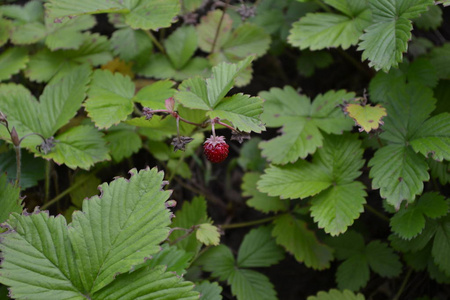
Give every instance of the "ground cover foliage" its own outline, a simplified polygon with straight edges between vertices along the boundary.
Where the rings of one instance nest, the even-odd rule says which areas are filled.
[[[228,299],[249,300],[302,299],[315,300],[338,299],[446,299],[450,293],[450,221],[448,191],[450,180],[450,19],[449,1],[417,0],[270,0],[247,1],[171,0],[50,0],[5,1],[0,5],[0,254],[0,299]]]

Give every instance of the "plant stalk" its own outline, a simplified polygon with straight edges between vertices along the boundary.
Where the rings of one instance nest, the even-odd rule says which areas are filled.
[[[271,221],[275,219],[281,215],[276,215],[278,216],[274,216],[262,219],[246,222],[230,224],[225,224],[217,226],[224,230],[227,229],[233,229],[238,228],[247,227],[260,224],[266,223]]]

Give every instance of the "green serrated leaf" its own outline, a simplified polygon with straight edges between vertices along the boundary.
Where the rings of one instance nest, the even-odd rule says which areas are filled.
[[[35,43],[43,39],[46,35],[46,29],[44,25],[40,22],[32,22],[16,26],[13,30],[10,37],[12,43],[16,45],[27,45]]]
[[[135,299],[143,297],[149,299],[159,299],[195,300],[199,299],[199,293],[193,290],[193,283],[186,281],[172,272],[166,271],[164,266],[158,266],[152,269],[148,268],[144,268],[129,274],[120,275],[109,285],[94,294],[92,298],[101,299]]]
[[[218,278],[223,281],[228,279],[235,271],[235,260],[233,255],[231,251],[227,246],[223,245],[218,246],[210,248],[205,252],[196,260],[196,264],[202,265],[204,270],[208,272],[212,272],[212,276]]]
[[[49,14],[55,20],[60,18],[69,17],[86,14],[107,13],[114,13],[129,12],[129,9],[117,0],[111,0],[113,1],[105,0],[81,0],[77,2],[77,5],[74,5],[72,1],[68,0],[51,0],[46,4],[46,8]]]
[[[11,78],[11,76],[17,73],[21,70],[25,68],[29,60],[28,52],[26,48],[15,47],[5,50],[0,56],[0,81],[7,80]]]
[[[202,197],[196,197],[190,202],[184,202],[182,208],[176,212],[175,217],[172,224],[172,228],[176,228],[176,227],[188,229],[196,225],[202,224],[208,221],[206,209],[206,200]],[[201,243],[196,239],[195,235],[190,235],[182,240],[178,241],[175,245],[179,248],[184,250],[195,254],[199,251],[201,247]],[[185,234],[185,232],[181,230],[176,230],[171,233],[170,237],[170,241],[174,241]]]
[[[168,244],[162,244],[162,250],[155,254],[151,259],[144,262],[143,264],[146,268],[152,269],[160,265],[165,267],[167,271],[171,272],[175,272],[178,276],[182,276],[186,273],[186,269],[188,268],[193,257],[193,253],[187,253],[183,250],[176,247],[169,246]],[[139,265],[136,269],[140,269]]]
[[[386,244],[376,240],[368,244],[365,251],[367,259],[367,262],[372,270],[376,273],[383,277],[391,278],[400,275],[402,269],[402,265],[397,254]]]
[[[369,66],[373,67],[377,70],[381,69],[387,72],[392,67],[397,67],[398,63],[402,61],[403,54],[407,49],[407,44],[411,37],[412,24],[409,19],[417,17],[422,13],[426,11],[428,5],[432,4],[433,0],[416,0],[412,1],[404,0],[400,0],[393,3],[389,0],[369,0],[369,4],[373,20],[373,24],[366,28],[365,33],[360,37],[361,41],[358,50],[363,50],[362,57],[363,60],[369,59]]]
[[[153,45],[149,37],[142,31],[138,30],[134,30],[130,27],[126,27],[114,31],[111,37],[111,44],[114,54],[118,55],[122,59],[128,62],[131,61],[135,61],[139,60],[142,56],[149,56],[153,49]]]
[[[429,6],[427,11],[417,18],[413,20],[413,24],[418,28],[426,30],[435,30],[439,27],[440,27],[443,21],[442,13],[442,9],[439,6],[435,5],[436,6],[430,5],[432,6]]]
[[[334,289],[332,289],[327,292],[321,291],[315,296],[310,296],[306,299],[309,300],[365,300],[365,299],[364,295],[360,294],[361,293],[355,294],[348,290],[344,290],[342,291]]]
[[[220,233],[218,228],[209,223],[204,223],[199,225],[196,232],[196,236],[197,240],[207,246],[211,246],[211,245],[215,246],[219,245],[220,241]]]
[[[0,224],[6,221],[11,213],[21,213],[24,207],[21,205],[22,199],[20,196],[20,188],[14,185],[8,181],[6,174],[2,173],[0,176],[0,201],[2,209],[0,213]]]
[[[252,55],[255,57],[259,57],[266,53],[269,47],[270,43],[270,36],[260,27],[256,25],[248,23],[243,23],[242,25],[236,28],[230,36],[224,43],[221,48],[216,48],[216,51],[223,51],[223,53],[232,63],[236,56],[240,58],[246,57]]]
[[[228,39],[231,34],[232,25],[232,21],[229,15],[220,10],[211,11],[200,19],[200,23],[197,26],[198,38],[199,36],[198,42],[199,48],[205,52],[209,53],[213,51],[213,43],[216,38],[215,47],[219,50]],[[220,24],[220,33],[216,39],[217,29]]]
[[[339,265],[336,274],[336,278],[337,284],[340,289],[348,289],[353,291],[357,291],[362,287],[366,285],[369,280],[370,276],[370,270],[366,258],[363,254],[357,254],[352,256]]]
[[[247,201],[247,205],[265,213],[283,211],[287,210],[287,205],[286,200],[282,200],[278,197],[271,197],[266,194],[259,192],[256,187],[257,183],[260,178],[261,174],[255,172],[251,172],[245,174],[242,179],[242,186],[241,184],[242,191],[242,195],[248,197],[252,197]]]
[[[432,255],[436,264],[440,270],[446,274],[446,276],[450,276],[450,257],[447,255],[450,251],[450,215],[446,216],[438,221],[438,225],[434,239],[433,244],[432,251]]]
[[[103,134],[93,127],[89,125],[82,125],[73,128],[55,137],[55,146],[50,153],[45,155],[37,153],[47,159],[53,159],[58,164],[64,164],[73,169],[78,167],[86,170],[98,162],[111,159],[110,158],[105,140],[102,138]]]
[[[84,104],[89,116],[99,128],[108,128],[119,123],[119,122],[127,119],[128,115],[132,112],[134,107],[132,99],[134,95],[135,87],[134,83],[130,78],[119,73],[114,74],[107,70],[97,70],[93,73],[93,77],[88,92],[88,98]]]
[[[330,91],[323,95],[317,96],[311,105],[309,98],[298,94],[292,87],[287,86],[282,90],[278,88],[273,88],[268,92],[262,92],[258,95],[265,100],[264,105],[265,109],[261,117],[262,121],[269,127],[276,127],[283,126],[283,135],[267,142],[261,142],[260,147],[263,155],[270,161],[277,164],[284,164],[297,161],[299,158],[303,158],[310,154],[315,152],[317,148],[322,146],[323,138],[321,131],[329,133],[339,134],[346,130],[350,130],[353,126],[352,121],[344,116],[338,106],[341,102],[350,100],[354,97],[354,93],[347,93],[343,90],[337,91]]]
[[[133,153],[137,153],[141,149],[142,145],[142,141],[138,133],[136,133],[136,128],[125,124],[119,124],[118,126],[112,127],[108,130],[104,138],[108,143],[108,148],[109,146],[111,156],[115,162],[119,162],[125,158],[130,157]]]
[[[222,300],[221,291],[222,293],[222,287],[216,282],[215,282],[204,281],[199,284],[195,284],[194,290],[199,292],[200,294],[200,299],[203,300]]]
[[[252,270],[242,269],[234,269],[232,273],[228,279],[228,283],[232,286],[231,287],[232,294],[236,296],[238,300],[257,300],[261,299],[268,300],[277,300],[276,293],[273,286],[270,282],[268,278],[264,275],[258,272]]]
[[[41,1],[37,0],[33,0],[27,2],[24,6],[18,5],[2,5],[0,8],[0,12],[5,16],[13,19],[22,23],[28,23],[42,20],[44,16],[44,9]]]
[[[274,227],[272,234],[276,239],[277,244],[281,245],[289,252],[293,254],[298,261],[304,262],[307,267],[311,267],[314,269],[320,270],[328,268],[333,257],[331,248],[319,242],[313,232],[308,229],[306,224],[304,221],[297,219],[290,215],[286,214],[278,217],[274,220]]]
[[[184,67],[186,63],[190,60],[197,48],[197,33],[194,27],[190,26],[180,27],[169,36],[164,42],[166,52],[171,62],[176,69],[180,69]]]
[[[134,97],[133,101],[141,103],[143,106],[148,107],[152,109],[166,109],[165,104],[165,100],[171,97],[173,97],[176,90],[172,88],[175,82],[168,80],[160,80],[162,81],[157,81],[140,89],[138,93]]]
[[[450,67],[449,69],[450,63],[449,57],[450,49],[450,43],[446,43],[439,47],[433,47],[428,56],[427,56],[429,60],[435,69],[439,78],[441,78],[450,79]]]
[[[158,30],[162,28],[170,27],[175,20],[180,10],[180,2],[177,0],[156,0],[144,1],[136,1],[137,5],[133,7],[129,13],[125,14],[125,21],[132,29],[154,30]]]
[[[271,235],[272,228],[267,226],[262,226],[252,230],[245,236],[243,241],[240,246],[237,258],[237,266],[242,268],[259,267],[267,267],[277,263],[284,258],[284,251],[275,242]]]

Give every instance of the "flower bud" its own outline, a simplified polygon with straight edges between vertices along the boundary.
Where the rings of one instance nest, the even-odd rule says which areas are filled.
[[[11,138],[11,140],[13,144],[15,147],[19,147],[20,145],[20,140],[17,132],[15,128],[16,127],[13,127],[10,134]]]

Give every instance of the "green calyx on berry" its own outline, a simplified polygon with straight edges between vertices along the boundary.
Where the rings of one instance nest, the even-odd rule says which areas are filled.
[[[223,161],[227,158],[229,151],[229,146],[225,141],[225,137],[221,136],[215,136],[211,135],[211,137],[207,138],[203,145],[204,153],[207,159],[213,163],[219,163]]]

